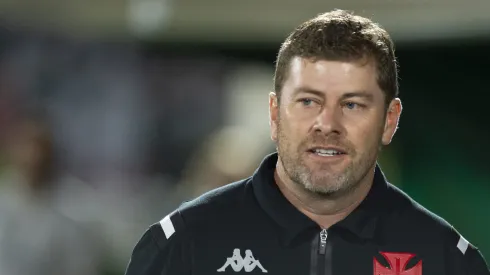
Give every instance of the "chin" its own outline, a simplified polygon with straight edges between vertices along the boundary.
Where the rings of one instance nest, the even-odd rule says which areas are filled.
[[[304,186],[307,191],[323,196],[333,197],[339,195],[344,194],[354,189],[357,185],[348,181],[348,179],[341,177],[334,177],[330,176],[328,177],[324,177],[313,179],[309,182],[305,182]]]
[[[342,190],[343,188],[336,187],[332,186],[328,186],[320,185],[308,184],[310,185],[305,185],[305,188],[309,191],[313,193],[328,195],[334,194]]]
[[[352,160],[346,156],[338,158],[334,160],[325,160],[307,159],[303,162],[309,171],[314,175],[316,174],[318,179],[324,178],[326,180],[330,180],[333,178],[338,178],[344,176],[348,171],[351,166],[352,168]]]

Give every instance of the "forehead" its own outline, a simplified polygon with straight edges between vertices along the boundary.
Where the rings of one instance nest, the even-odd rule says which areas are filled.
[[[337,94],[348,93],[358,91],[362,91],[383,96],[382,92],[377,82],[377,73],[374,61],[367,60],[347,61],[342,61],[322,60],[314,61],[313,60],[297,57],[291,60],[288,77],[285,82],[283,92],[285,94],[293,92],[298,89],[308,89],[330,94]]]

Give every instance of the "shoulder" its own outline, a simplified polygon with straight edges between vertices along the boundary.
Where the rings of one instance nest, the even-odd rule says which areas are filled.
[[[404,228],[406,232],[412,235],[422,241],[432,243],[438,243],[448,248],[456,248],[462,255],[466,254],[468,249],[477,249],[455,229],[455,227],[442,217],[426,208],[407,194],[398,188],[392,185],[389,185],[389,192],[396,210],[392,212],[392,219],[400,228]]]
[[[159,221],[154,223],[145,231],[133,250],[130,262],[126,270],[126,275],[157,274],[190,274],[189,267],[189,263],[191,247],[190,243],[193,238],[193,232],[204,226],[213,226],[218,227],[219,223],[213,222],[220,218],[226,220],[226,215],[230,215],[244,200],[246,196],[247,183],[250,179],[245,179],[208,192],[193,200],[185,203],[164,217]]]
[[[219,226],[219,221],[227,220],[227,217],[231,217],[236,215],[236,211],[243,209],[241,206],[249,201],[251,196],[250,177],[236,182],[231,183],[219,188],[209,191],[194,199],[183,203],[175,210],[163,218],[152,226],[153,236],[159,243],[168,241],[173,234],[181,236],[182,235],[188,235],[197,228],[204,226]]]
[[[210,191],[190,201],[183,203],[177,210],[184,220],[186,225],[190,227],[199,225],[217,219],[223,219],[231,215],[235,215],[237,210],[241,209],[243,204],[248,203],[253,195],[251,187],[251,178],[247,178],[236,182],[231,183],[216,189]]]

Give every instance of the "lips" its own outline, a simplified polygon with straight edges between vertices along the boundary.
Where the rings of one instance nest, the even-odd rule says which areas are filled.
[[[347,154],[346,150],[343,149],[338,147],[328,146],[326,147],[313,147],[308,150],[308,152],[316,154],[322,156],[332,156],[343,155]]]

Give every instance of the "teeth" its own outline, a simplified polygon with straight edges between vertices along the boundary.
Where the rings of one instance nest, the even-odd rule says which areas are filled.
[[[329,156],[338,155],[342,153],[340,152],[335,150],[329,149],[330,150],[322,149],[317,149],[316,148],[315,153],[322,156]]]

